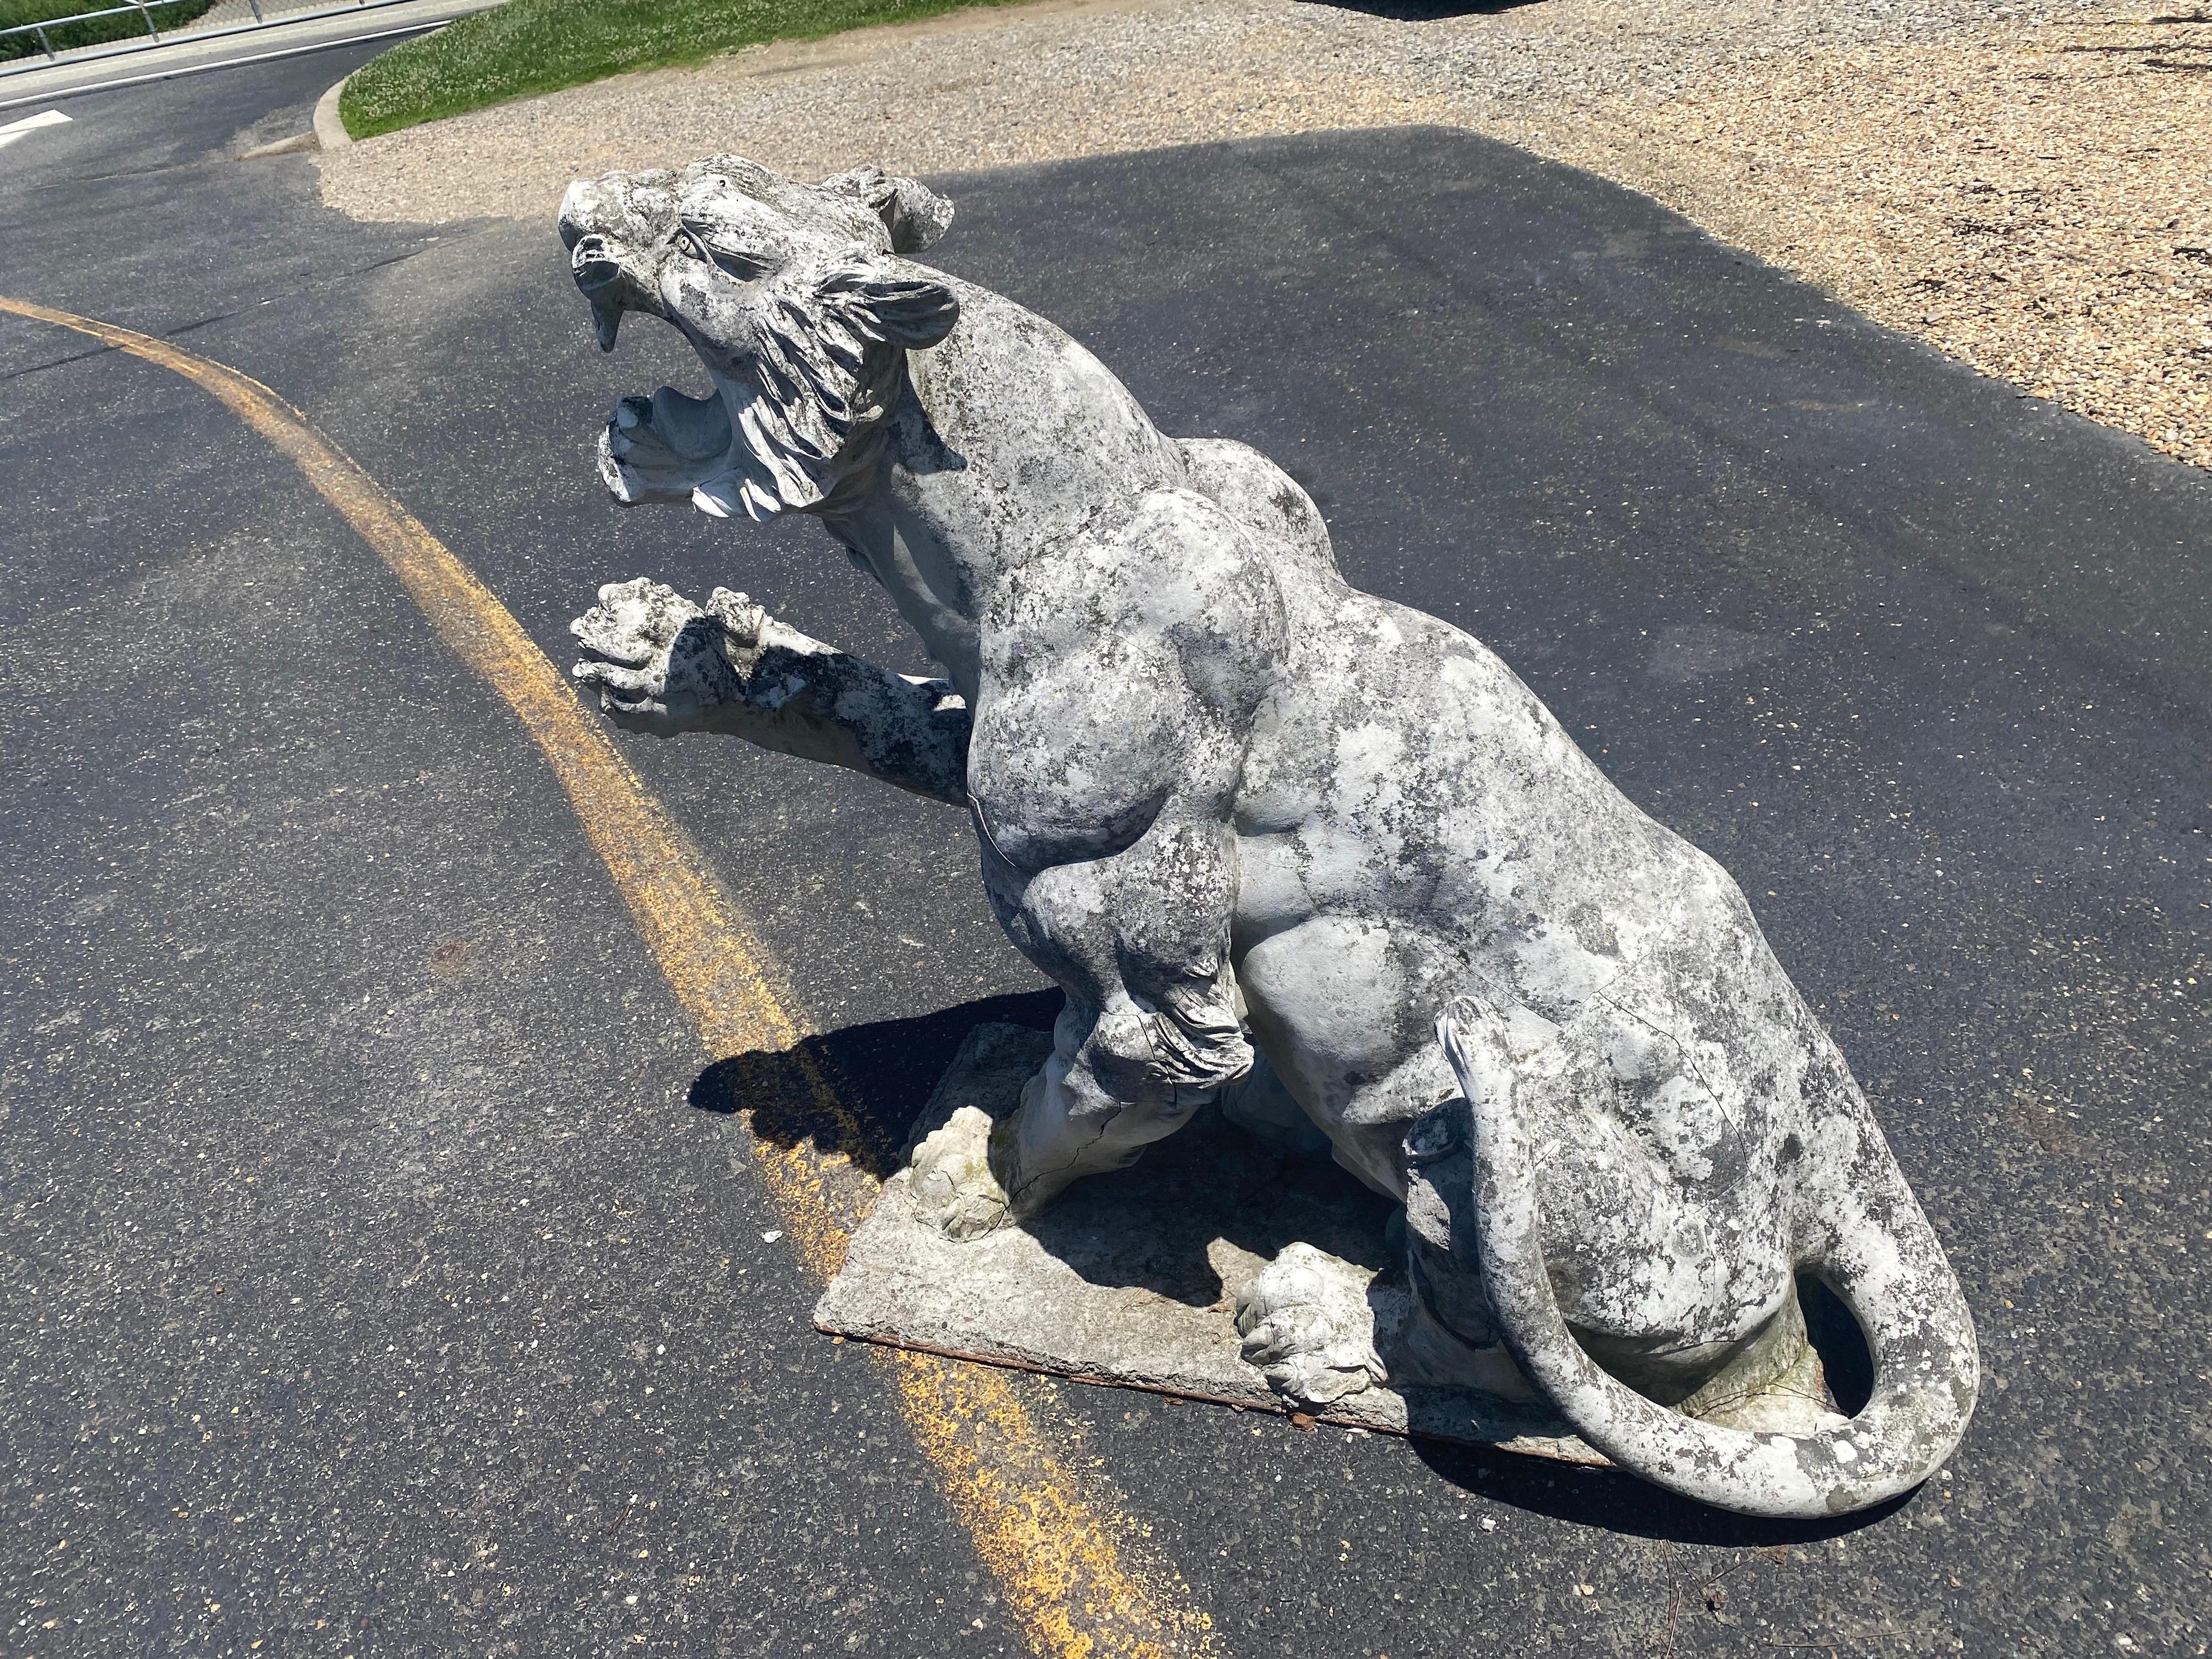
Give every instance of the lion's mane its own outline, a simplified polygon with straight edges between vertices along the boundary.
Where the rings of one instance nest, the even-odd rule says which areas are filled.
[[[957,301],[940,281],[900,272],[894,260],[861,262],[787,272],[771,304],[761,309],[743,375],[731,380],[738,505],[752,519],[764,521],[783,512],[833,512],[867,489],[887,437],[888,422],[904,385],[906,349],[942,340],[957,317]]]

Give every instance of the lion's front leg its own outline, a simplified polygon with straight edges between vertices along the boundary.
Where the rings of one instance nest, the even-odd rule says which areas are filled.
[[[601,587],[599,605],[570,626],[586,654],[573,671],[578,681],[599,690],[601,711],[619,726],[665,737],[696,731],[734,735],[770,750],[852,769],[950,805],[965,805],[969,711],[945,682],[913,680],[842,653],[778,621],[742,594],[718,588],[702,608],[666,586],[641,579]]]
[[[1055,1025],[1054,1052],[1025,1086],[1018,1110],[994,1128],[980,1112],[950,1122],[918,1147],[913,1164],[915,1200],[922,1217],[953,1237],[973,1237],[1034,1215],[1078,1179],[1127,1166],[1151,1144],[1179,1130],[1208,1101],[1249,1072],[1255,1055],[1243,1031],[1225,952],[1232,867],[1225,830],[1188,826],[1157,830],[1120,854],[1021,876],[987,839],[983,858],[988,887],[1008,932],[1032,961],[1062,986],[1069,999]]]
[[[1095,542],[1075,538],[1031,561],[982,629],[982,673],[969,778],[987,888],[1010,939],[1067,994],[1052,1060],[1026,1089],[1020,1110],[991,1137],[989,1170],[1018,1220],[1083,1176],[1123,1167],[1252,1066],[1228,953],[1239,878],[1234,810],[1252,727],[1283,652],[1283,617],[1262,545],[1216,503],[1188,491],[1162,491],[1134,502],[1128,519]],[[964,1231],[978,1212],[953,1181],[939,1224]],[[919,1194],[935,1170],[918,1158]]]
[[[913,1163],[915,1200],[922,1217],[952,1237],[971,1238],[1034,1215],[1078,1179],[1127,1166],[1150,1145],[1183,1127],[1202,1105],[1249,1072],[1255,1054],[1243,1032],[1226,956],[1228,909],[1233,899],[1233,848],[1222,825],[1157,826],[1121,854],[1023,874],[986,835],[982,856],[987,888],[1012,939],[1068,996],[1055,1026],[1054,1052],[1025,1086],[1018,1110],[994,1127],[980,1111],[957,1115],[917,1148]]]
[[[1039,850],[1066,854],[1065,836],[1036,834],[1038,814],[1018,812],[1019,792],[992,788],[995,769],[987,757],[977,781],[1000,805],[980,797],[975,804],[987,890],[1012,940],[1067,994],[1051,1057],[1025,1088],[1019,1109],[990,1133],[986,1161],[977,1123],[948,1129],[917,1152],[915,1193],[924,1215],[954,1237],[970,1237],[1033,1214],[1078,1179],[1127,1166],[1149,1145],[1173,1133],[1254,1064],[1227,952],[1236,895],[1236,844],[1224,812],[1210,793],[1179,799],[1118,850],[1048,863]],[[1097,779],[1109,767],[1099,744],[1056,744],[1065,773]],[[1191,746],[1146,745],[1146,757],[1174,769],[1189,765]],[[1076,816],[1084,824],[1113,830],[1117,815],[1103,803]],[[1132,729],[1115,726],[1108,742],[1120,743]]]

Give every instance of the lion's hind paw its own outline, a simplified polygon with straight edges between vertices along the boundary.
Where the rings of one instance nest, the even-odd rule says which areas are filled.
[[[1236,1320],[1244,1361],[1261,1370],[1271,1387],[1294,1403],[1311,1407],[1324,1406],[1388,1381],[1388,1373],[1374,1346],[1374,1316],[1367,1297],[1369,1275],[1355,1266],[1304,1243],[1294,1243],[1278,1254],[1237,1295]]]

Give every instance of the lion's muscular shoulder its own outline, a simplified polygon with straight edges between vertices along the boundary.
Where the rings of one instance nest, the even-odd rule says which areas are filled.
[[[1149,491],[1115,523],[1042,551],[1003,591],[983,629],[983,673],[970,760],[970,786],[1003,856],[1023,869],[1111,855],[1134,842],[1177,800],[1226,796],[1239,772],[1255,719],[1279,679],[1287,647],[1285,610],[1273,563],[1278,550],[1210,499],[1186,488]]]
[[[1003,590],[987,623],[1008,663],[1076,650],[1094,655],[1154,641],[1209,682],[1225,674],[1237,682],[1218,698],[1224,714],[1242,720],[1282,666],[1285,625],[1279,562],[1283,550],[1271,538],[1193,488],[1177,487],[1146,490],[1123,511],[1103,516],[1088,533],[1042,550]]]

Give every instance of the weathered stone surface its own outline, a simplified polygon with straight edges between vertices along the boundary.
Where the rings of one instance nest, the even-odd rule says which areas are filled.
[[[1965,1431],[1978,1380],[1972,1327],[1954,1278],[1841,1056],[1781,969],[1728,873],[1628,802],[1497,656],[1450,624],[1349,587],[1312,501],[1279,467],[1240,444],[1167,439],[1103,365],[1051,325],[1000,296],[911,262],[951,217],[923,187],[866,169],[810,186],[727,156],[672,173],[617,174],[571,190],[562,227],[605,345],[628,310],[665,318],[695,346],[714,394],[624,399],[601,441],[601,473],[618,501],[685,501],[713,514],[812,514],[889,592],[947,675],[920,684],[860,665],[720,592],[703,610],[648,582],[611,586],[576,629],[609,717],[641,731],[715,731],[857,769],[970,811],[988,891],[1011,939],[1067,994],[1051,1054],[988,1135],[969,1117],[918,1149],[908,1201],[975,1265],[1084,1178],[1117,1170],[1210,1110],[1290,1136],[1301,1113],[1347,1170],[1405,1210],[1409,1355],[1501,1398],[1539,1394],[1611,1459],[1678,1492],[1751,1513],[1816,1516],[1876,1503],[1926,1477]],[[1827,1280],[1865,1328],[1878,1365],[1874,1397],[1855,1419],[1759,1433],[1733,1421],[1747,1379],[1803,1372],[1797,1273]],[[1306,1259],[1247,1289],[1247,1341],[1291,1396],[1360,1398],[1340,1285]]]

